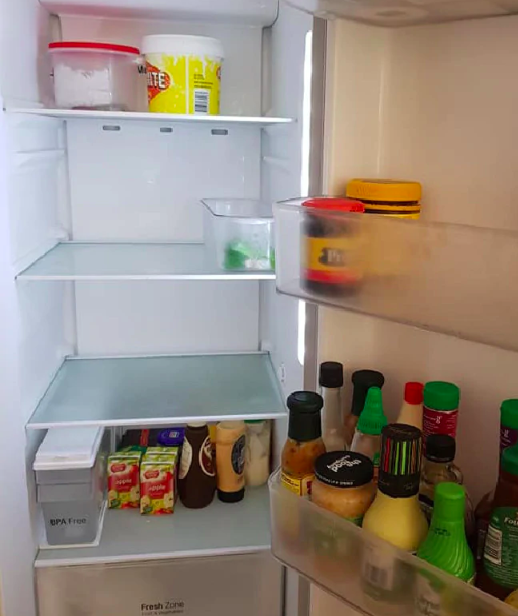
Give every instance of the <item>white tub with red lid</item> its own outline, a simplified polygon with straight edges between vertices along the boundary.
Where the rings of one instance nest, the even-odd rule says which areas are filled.
[[[53,67],[55,100],[56,107],[70,109],[86,109],[131,111],[137,109],[139,84],[139,61],[140,53],[138,48],[122,45],[92,42],[55,42],[48,45]]]

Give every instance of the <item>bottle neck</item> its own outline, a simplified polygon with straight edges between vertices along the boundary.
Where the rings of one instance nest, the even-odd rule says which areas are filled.
[[[404,497],[394,497],[389,495],[385,493],[380,489],[378,489],[376,499],[384,505],[385,505],[399,511],[402,511],[406,509],[411,509],[415,508],[420,509],[418,494],[413,495]]]
[[[329,411],[339,413],[341,414],[341,388],[331,388],[321,387],[321,395],[324,401],[324,413]]]

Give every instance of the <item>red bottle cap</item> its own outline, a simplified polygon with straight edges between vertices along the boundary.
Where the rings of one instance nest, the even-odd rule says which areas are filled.
[[[423,402],[423,398],[424,384],[417,382],[408,382],[405,386],[405,393],[404,398],[406,402],[413,405],[422,404]]]

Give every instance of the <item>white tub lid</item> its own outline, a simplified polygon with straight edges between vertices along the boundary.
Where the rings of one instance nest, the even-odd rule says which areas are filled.
[[[43,471],[91,468],[95,465],[97,455],[104,432],[104,428],[94,427],[71,427],[69,428],[53,428],[49,429],[38,450],[33,466],[34,471]]]

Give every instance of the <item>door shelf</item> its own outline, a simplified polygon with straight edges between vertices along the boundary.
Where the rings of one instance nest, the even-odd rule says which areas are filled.
[[[81,243],[72,242],[59,244],[16,277],[20,280],[37,281],[105,281],[128,280],[258,280],[275,279],[275,273],[270,270],[224,270],[217,267],[215,254],[204,244],[114,243]]]
[[[333,246],[345,260],[352,282],[333,295],[309,289],[305,281],[307,246],[305,227],[309,214],[318,215],[318,210],[310,210],[298,201],[283,202],[274,207],[277,235],[276,260],[277,286],[279,291],[314,303],[372,316],[518,352],[518,288],[514,283],[518,275],[518,233],[450,224],[429,223],[362,214],[333,214],[331,222],[347,230],[342,241],[334,239]]]
[[[361,613],[372,616],[382,616],[404,614],[429,614],[465,616],[513,615],[513,609],[470,585],[393,546],[350,522],[292,493],[281,485],[279,470],[271,476],[269,484],[270,490],[272,552],[281,563],[297,572]]]
[[[286,409],[269,355],[265,353],[105,358],[70,358],[65,361],[27,424],[27,429],[45,429],[53,427],[82,426],[171,426],[196,421],[210,422],[227,420],[280,418],[286,416]]]
[[[288,4],[322,18],[330,19],[338,17],[378,26],[398,27],[425,24],[432,24],[487,17],[509,15],[518,13],[517,5],[506,6],[497,0],[489,0],[485,2],[467,2],[463,0],[404,0],[367,0],[360,2],[353,0],[286,0]]]
[[[205,125],[215,128],[236,125],[254,126],[261,128],[276,125],[289,124],[295,121],[291,118],[243,116],[201,115],[170,114],[164,113],[136,112],[113,111],[79,110],[40,108],[9,108],[7,112],[33,116],[48,117],[70,121],[85,121],[94,120],[114,123],[121,122],[137,122],[171,124]]]
[[[199,510],[185,509],[178,500],[173,516],[142,516],[138,510],[111,510],[107,511],[100,543],[97,547],[40,550],[35,563],[35,567],[47,567],[100,564],[178,558],[203,557],[260,552],[270,549],[269,510],[268,487],[247,489],[243,501],[232,506],[218,501],[217,496],[209,507]]]

